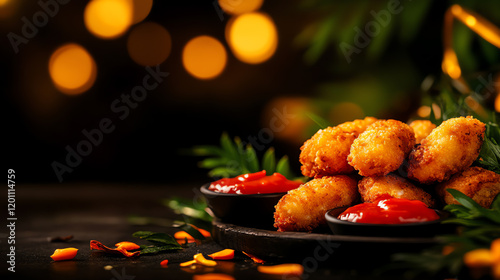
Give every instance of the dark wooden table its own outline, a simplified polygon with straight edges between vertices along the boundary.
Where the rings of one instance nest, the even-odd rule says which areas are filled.
[[[161,200],[175,195],[187,198],[195,197],[197,188],[194,184],[170,186],[166,185],[90,183],[22,185],[16,186],[15,231],[15,272],[8,271],[9,264],[3,261],[2,279],[104,279],[108,280],[135,279],[192,279],[196,275],[211,273],[222,273],[231,275],[236,279],[295,279],[291,277],[266,275],[257,271],[257,264],[239,251],[233,261],[220,261],[217,267],[180,268],[179,264],[192,259],[194,254],[201,252],[205,255],[224,249],[217,242],[209,239],[195,246],[190,246],[177,252],[162,253],[155,255],[145,255],[135,258],[103,254],[89,248],[89,240],[97,240],[110,247],[121,241],[130,241],[142,244],[147,243],[131,236],[135,231],[146,230],[173,234],[176,230],[167,224],[141,224],[131,223],[129,218],[133,216],[158,218],[158,220],[179,218],[170,209],[162,204]],[[373,270],[379,265],[374,258],[373,262],[353,262],[349,264],[323,261],[316,266],[308,269],[301,279],[403,279],[401,275],[396,274],[376,275]],[[79,249],[77,256],[71,261],[53,262],[50,256],[56,248],[74,247]],[[4,230],[1,237],[2,259],[7,258],[9,247],[7,243],[9,232]],[[49,242],[48,237],[74,235],[72,241],[61,243]],[[161,267],[160,262],[165,259],[169,260],[168,267]],[[2,207],[7,208],[6,202]]]

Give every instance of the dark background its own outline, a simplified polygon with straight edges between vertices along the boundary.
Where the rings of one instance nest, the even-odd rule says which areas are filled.
[[[390,33],[377,39],[378,48],[372,47],[352,56],[353,62],[349,64],[339,51],[342,30],[352,31],[352,26],[361,26],[373,19],[369,12],[383,9],[389,1],[352,1],[351,5],[338,1],[265,1],[260,10],[270,15],[277,26],[279,39],[278,48],[273,57],[264,63],[251,65],[239,61],[231,53],[224,39],[224,27],[231,15],[224,14],[224,21],[220,19],[212,1],[154,1],[152,10],[145,20],[159,23],[169,31],[173,41],[170,56],[159,67],[170,74],[123,122],[110,109],[111,102],[141,83],[147,72],[131,60],[126,51],[126,35],[112,40],[103,40],[90,35],[83,23],[83,10],[87,1],[72,1],[60,7],[60,12],[15,54],[7,38],[9,32],[20,33],[24,16],[30,19],[40,8],[36,1],[17,1],[13,14],[0,19],[2,65],[3,71],[2,95],[5,99],[4,114],[5,161],[8,168],[15,169],[19,182],[38,183],[59,182],[51,165],[54,161],[65,163],[66,146],[74,147],[85,138],[81,130],[97,129],[102,118],[111,118],[116,128],[112,133],[104,135],[103,141],[70,173],[64,173],[64,182],[91,181],[162,183],[190,182],[197,183],[208,181],[207,171],[198,167],[197,162],[202,158],[186,155],[194,145],[217,144],[221,133],[228,132],[231,137],[238,136],[244,139],[257,136],[269,123],[265,116],[269,103],[279,97],[286,101],[306,100],[317,113],[336,123],[344,120],[330,116],[327,109],[340,102],[360,104],[364,115],[408,121],[422,103],[421,82],[428,76],[440,77],[442,52],[442,24],[444,11],[455,2],[479,13],[499,26],[499,1],[400,1],[404,11],[393,17],[389,27]],[[87,48],[98,64],[98,76],[93,87],[82,95],[70,96],[59,93],[50,80],[47,67],[50,54],[59,46],[68,42],[76,42]],[[223,73],[213,80],[205,81],[195,79],[184,70],[181,60],[182,48],[189,39],[202,34],[213,36],[222,41],[228,52],[228,63]],[[461,25],[457,36],[461,47],[457,51],[465,71],[476,72],[499,64],[498,49],[493,49],[489,56],[484,55],[484,41]],[[298,173],[298,157],[300,144],[318,129],[308,121],[293,137],[272,137],[266,147],[275,146],[277,156],[289,155],[292,166]],[[316,41],[304,32],[311,24],[340,14],[342,18],[327,35],[328,43],[311,59]],[[361,15],[356,22],[347,22],[351,15]]]

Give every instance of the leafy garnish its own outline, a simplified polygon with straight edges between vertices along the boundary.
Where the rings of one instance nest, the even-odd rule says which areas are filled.
[[[461,205],[455,205],[451,204],[444,207],[444,210],[449,211],[455,215],[458,219],[467,220],[471,220],[478,221],[478,219],[488,219],[492,222],[500,225],[500,209],[494,209],[496,208],[488,209],[484,208],[472,199],[466,195],[459,191],[454,189],[446,189]],[[446,223],[450,223],[450,221],[443,221]],[[495,201],[495,205],[491,206],[497,206]],[[499,199],[498,196],[495,200]],[[463,206],[461,207],[455,207],[457,206]],[[499,237],[500,235],[500,229],[499,231]]]
[[[192,199],[187,199],[175,196],[168,199],[163,200],[163,204],[168,207],[174,211],[174,213],[204,221],[210,222],[213,218],[204,210],[208,207],[204,200],[196,201]]]
[[[448,276],[456,276],[462,267],[464,254],[475,249],[482,248],[488,248],[493,240],[500,238],[500,195],[497,195],[493,201],[490,209],[483,208],[472,199],[461,192],[453,189],[446,189],[460,204],[451,204],[444,207],[444,211],[449,211],[453,216],[443,221],[442,224],[452,224],[458,226],[457,234],[443,235],[436,237],[440,241],[439,245],[425,250],[419,253],[402,253],[393,255],[394,263],[388,268],[393,269],[404,269],[407,273],[413,277],[420,276],[426,274],[435,276],[439,273],[444,273]],[[447,254],[443,253],[445,247],[451,248],[451,252]]]
[[[475,164],[492,171],[500,174],[500,128],[496,123],[490,122],[486,124],[486,129],[484,142],[481,149],[480,154]]]
[[[147,246],[141,245],[141,254],[151,254],[158,253],[163,251],[178,250],[183,248],[171,235],[164,233],[159,233],[148,231],[138,231],[132,234],[134,235],[132,236],[146,240],[154,244],[153,245]]]
[[[163,226],[169,226],[186,232],[194,238],[198,240],[206,240],[205,236],[198,230],[198,228],[211,231],[212,223],[211,225],[212,218],[205,210],[207,206],[206,202],[203,200],[186,199],[178,197],[163,200],[163,204],[171,209],[182,217],[183,221],[176,220],[142,217],[136,217],[130,218],[135,222],[143,225],[152,223]],[[154,245],[147,246],[141,245],[141,254],[155,254],[164,251],[175,250],[184,248],[175,239],[175,238],[165,233],[157,233],[149,231],[138,231],[133,234],[133,236],[150,241]]]
[[[256,152],[252,145],[243,143],[240,138],[236,137],[232,141],[227,133],[223,133],[220,139],[220,146],[205,145],[203,146],[195,146],[192,150],[195,155],[208,157],[199,162],[199,166],[211,170],[207,173],[212,177],[234,177],[242,174],[253,173],[263,170],[270,176],[275,172],[279,173],[291,180],[302,179],[296,177],[291,170],[287,156],[284,156],[277,161],[275,154],[274,148],[270,147],[264,153],[260,163]]]
[[[327,120],[320,116],[311,112],[307,112],[306,115],[314,122],[318,125],[320,129],[324,129],[331,125]]]
[[[201,232],[196,228],[200,228],[209,231],[211,231],[212,226],[211,222],[213,218],[206,210],[207,206],[206,202],[203,200],[200,201],[192,199],[192,200],[185,199],[178,197],[172,197],[172,198],[164,200],[164,204],[173,210],[175,214],[180,214],[183,220],[184,221],[174,221],[173,225],[186,232],[194,238],[200,240],[204,240],[205,238]]]
[[[429,279],[429,276],[436,276],[439,274],[444,274],[440,279],[446,279],[446,276],[450,277],[458,274],[462,265],[462,255],[466,252],[462,249],[455,250],[449,254],[443,255],[442,250],[442,246],[432,247],[433,248],[426,249],[419,253],[402,253],[394,254],[392,258],[393,263],[392,263],[387,267],[382,268],[379,273],[396,270],[404,271],[405,279]]]
[[[195,227],[191,224],[187,223],[183,223],[183,224],[179,226],[179,229],[186,232],[187,233],[197,240],[204,240],[206,239],[204,235]]]

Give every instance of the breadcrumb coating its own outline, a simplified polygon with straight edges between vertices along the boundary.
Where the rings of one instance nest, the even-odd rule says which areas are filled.
[[[490,208],[494,199],[500,192],[500,174],[485,169],[480,167],[470,167],[461,173],[453,175],[450,180],[437,185],[436,190],[438,195],[445,204],[459,204],[446,189],[454,189],[463,193],[471,198],[480,205],[485,208]]]
[[[385,175],[399,168],[415,144],[415,137],[413,129],[405,123],[395,120],[380,120],[371,125],[353,141],[348,158],[348,163],[356,169],[363,176],[380,176]]]
[[[422,140],[428,136],[436,126],[435,124],[428,120],[414,120],[408,125],[413,128],[415,135],[416,140],[416,144],[420,144]]]
[[[469,116],[467,117],[460,117],[447,120],[433,130],[426,138],[422,140],[421,145],[415,147],[409,155],[408,178],[426,184],[430,184],[436,182],[442,182],[449,179],[455,173],[461,172],[469,167],[478,157],[484,138],[485,124]]]
[[[347,157],[349,153],[351,145],[356,138],[361,133],[371,124],[378,119],[372,117],[368,117],[362,120],[355,120],[351,122],[347,122],[334,127],[330,127],[320,130],[302,145],[299,160],[302,165],[301,169],[303,176],[319,178],[323,176],[327,176],[352,173],[355,169],[347,163]]]
[[[297,231],[310,232],[318,227],[326,225],[325,213],[330,209],[338,207],[350,206],[359,200],[359,194],[357,188],[357,181],[346,175],[337,175],[313,179],[296,189],[290,191],[282,197],[275,207],[274,219],[275,219],[274,227],[278,228],[278,231]]]
[[[416,186],[406,179],[395,174],[391,173],[385,176],[369,177],[365,177],[358,182],[358,189],[360,193],[362,202],[375,202],[381,195],[388,195],[395,198],[402,198],[412,200],[417,200],[421,201],[431,208],[436,207],[436,203],[433,197],[423,189]]]

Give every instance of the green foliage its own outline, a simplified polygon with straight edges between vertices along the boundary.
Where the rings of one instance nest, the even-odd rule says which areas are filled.
[[[403,253],[393,255],[393,264],[386,268],[392,270],[397,269],[405,270],[407,274],[410,278],[422,277],[422,275],[433,276],[442,273],[448,276],[456,276],[460,270],[463,264],[463,255],[469,251],[480,248],[489,248],[492,241],[500,237],[500,194],[495,198],[490,209],[486,209],[482,207],[469,197],[457,190],[451,189],[446,190],[460,203],[455,205],[449,205],[445,206],[444,210],[448,211],[453,215],[448,219],[444,220],[442,224],[452,224],[458,227],[457,234],[437,236],[440,245],[424,250],[419,253]],[[443,250],[444,246],[451,246],[455,249],[450,253],[443,256]]]
[[[196,201],[192,199],[187,199],[175,196],[170,198],[163,200],[163,204],[168,207],[174,211],[174,213],[200,220],[210,222],[212,218],[205,210],[207,206],[206,202],[204,200]]]
[[[205,240],[205,238],[200,232],[197,228],[200,228],[211,232],[212,226],[212,222],[213,218],[206,212],[207,206],[206,202],[204,200],[200,201],[190,200],[178,197],[173,197],[163,201],[163,204],[173,210],[175,214],[180,214],[182,218],[182,221],[176,221],[172,224],[175,226],[191,235],[194,238],[198,240]]]
[[[500,196],[497,196],[492,204],[491,209],[486,209],[482,207],[472,199],[459,191],[454,189],[446,189],[460,204],[458,205],[445,205],[444,210],[451,212],[457,218],[444,221],[444,223],[449,223],[471,227],[483,226],[488,227],[493,225],[498,227],[496,237],[500,237]]]
[[[205,211],[207,205],[204,199],[200,201],[192,199],[187,199],[179,197],[171,197],[171,198],[163,200],[163,204],[171,209],[182,217],[182,221],[176,220],[152,218],[150,217],[130,217],[128,220],[136,224],[156,224],[161,226],[174,227],[178,230],[181,230],[186,232],[194,238],[198,240],[204,240],[206,239],[198,229],[203,229],[211,232],[212,224],[211,222],[213,218]],[[154,244],[150,246],[141,246],[141,254],[153,254],[169,250],[182,249],[182,246],[171,236],[165,233],[156,233],[149,231],[138,231],[133,234],[133,236],[150,241]]]
[[[371,1],[365,0],[352,2],[315,0],[303,0],[299,6],[305,11],[315,15],[314,21],[307,26],[296,36],[295,44],[305,48],[304,59],[308,64],[315,64],[324,54],[333,49],[338,50],[338,56],[343,57],[338,46],[342,43],[346,43],[355,47],[356,30],[364,31],[368,22],[377,22],[380,27],[374,36],[370,36],[370,42],[366,47],[366,58],[370,60],[377,60],[387,49],[391,41],[395,40],[405,44],[412,42],[425,21],[432,4],[432,0],[425,0],[405,3],[395,9],[400,12],[392,15],[388,10],[388,1]],[[385,14],[379,16],[377,13]]]
[[[185,223],[179,226],[180,231],[181,230],[184,231],[190,235],[195,239],[200,240],[204,240],[206,239],[200,231],[190,223]]]
[[[232,141],[227,133],[223,133],[220,139],[220,146],[205,145],[203,146],[195,146],[192,150],[194,155],[208,157],[199,162],[199,166],[203,168],[210,169],[208,175],[212,177],[235,177],[242,174],[250,173],[254,173],[262,170],[266,170],[267,175],[271,175],[275,172],[279,173],[291,180],[298,179],[292,171],[289,164],[288,157],[284,156],[277,160],[275,154],[274,148],[270,148],[265,151],[261,161],[259,161],[256,151],[250,144],[244,144],[240,138],[236,137]]]
[[[311,112],[307,112],[306,114],[312,121],[318,125],[320,129],[324,129],[331,125],[329,122],[322,117],[318,115]]]
[[[169,251],[182,249],[182,247],[171,235],[164,233],[159,233],[148,231],[136,231],[132,236],[149,241],[154,245],[145,246],[141,246],[141,254],[155,254],[164,251]]]
[[[500,174],[500,129],[498,124],[490,122],[486,126],[485,139],[478,158],[475,163],[477,165]]]

